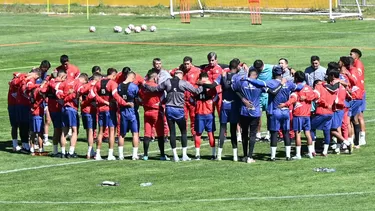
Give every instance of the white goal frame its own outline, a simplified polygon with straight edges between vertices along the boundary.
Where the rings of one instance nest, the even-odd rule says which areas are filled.
[[[274,15],[308,15],[325,16],[329,16],[329,18],[331,22],[335,22],[336,17],[337,18],[352,17],[358,17],[359,20],[363,20],[363,16],[359,2],[359,0],[355,0],[355,4],[356,8],[359,11],[355,12],[348,13],[342,12],[334,12],[333,9],[333,5],[332,1],[335,1],[333,0],[328,0],[329,2],[329,11],[327,12],[292,12],[284,11],[286,12],[281,11],[277,12],[260,12],[261,14]],[[201,0],[197,0],[198,5],[199,9],[195,10],[191,10],[186,12],[175,11],[173,1],[175,0],[170,0],[170,14],[173,19],[176,15],[185,14],[183,13],[196,14],[200,14],[202,18],[203,17],[205,13],[223,13],[244,14],[249,14],[252,12],[248,11],[244,11],[224,10],[213,10],[203,8],[203,6],[201,2]]]

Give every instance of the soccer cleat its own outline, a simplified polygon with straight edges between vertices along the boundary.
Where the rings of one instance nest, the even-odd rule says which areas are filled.
[[[311,160],[312,159],[315,157],[311,154],[308,154],[308,156]]]
[[[168,137],[165,137],[164,140],[165,143],[168,143],[169,141]]]
[[[47,140],[43,142],[43,145],[46,146],[51,146],[53,144],[49,141]]]
[[[201,159],[200,155],[196,155],[195,158],[195,160],[200,160]]]
[[[64,156],[67,156],[65,157],[69,159],[72,158],[76,158],[79,156],[75,153],[71,154],[69,153]]]
[[[66,158],[66,154],[62,154],[61,152],[60,157],[61,158]]]
[[[96,155],[95,158],[96,161],[100,161],[103,160],[101,156],[100,155]]]
[[[292,157],[292,160],[301,160],[302,159],[301,156],[296,156]]]
[[[336,154],[340,154],[340,148],[336,148],[335,150],[334,148],[334,153]]]
[[[178,156],[176,157],[174,157],[173,162],[179,162],[180,160]]]
[[[107,160],[111,161],[116,160],[116,157],[114,156],[108,156]]]
[[[221,161],[222,160],[221,156],[219,156],[215,159],[218,161]]]
[[[324,157],[328,157],[328,154],[321,153],[321,156]]]
[[[135,160],[139,160],[139,157],[137,156],[133,156],[132,158],[133,162]]]
[[[354,148],[356,149],[360,149],[360,145],[355,145]]]
[[[337,146],[338,145],[335,144],[331,145],[331,149],[334,150],[338,149],[337,148]]]
[[[181,160],[184,161],[191,161],[191,158],[187,156],[183,156]]]
[[[86,155],[86,159],[89,160],[91,159],[91,156],[90,155]]]
[[[268,158],[268,161],[273,162],[277,161],[276,160],[276,158]]]
[[[312,156],[315,157],[316,157],[316,152],[312,152]]]
[[[124,156],[120,156],[119,155],[118,160],[124,160]]]
[[[165,155],[165,156],[160,157],[160,160],[163,161],[170,161],[170,158]]]
[[[148,156],[143,156],[143,160],[146,161],[148,160]]]
[[[13,148],[13,152],[17,152],[21,151],[22,148],[19,146],[15,146],[17,147]]]
[[[292,158],[290,157],[286,157],[286,161],[292,161]]]
[[[211,156],[211,160],[213,160],[213,161],[217,159],[217,157],[213,155]]]
[[[254,163],[257,162],[253,159],[249,157],[248,156],[246,163]]]
[[[244,157],[240,160],[242,160],[242,162],[247,162],[247,157]]]
[[[348,154],[352,154],[353,150],[353,149],[352,145],[348,145],[350,146],[347,146]]]
[[[237,157],[233,157],[233,161],[236,162],[238,162],[238,157],[236,156]]]
[[[49,155],[51,156],[49,157],[57,158],[61,158],[61,153],[58,153],[54,154],[53,153]]]

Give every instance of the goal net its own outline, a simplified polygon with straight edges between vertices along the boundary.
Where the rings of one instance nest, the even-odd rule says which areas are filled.
[[[345,0],[345,2],[351,2],[351,8],[342,8],[339,4],[342,0],[260,0],[260,14],[279,15],[314,15],[327,16],[333,22],[336,18],[347,17],[357,17],[362,20],[362,16],[360,0]],[[180,11],[180,0],[170,0],[170,8],[171,16],[174,17],[180,13],[199,14],[203,17],[205,13],[223,13],[246,14],[250,14],[249,5],[249,0],[190,0],[191,9],[187,11]]]

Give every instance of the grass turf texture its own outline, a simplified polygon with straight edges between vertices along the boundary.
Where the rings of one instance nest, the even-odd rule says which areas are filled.
[[[375,88],[372,82],[375,76],[371,70],[375,68],[375,47],[373,23],[368,21],[341,20],[334,24],[321,23],[316,20],[285,20],[267,17],[262,26],[250,26],[248,18],[215,18],[193,19],[190,25],[180,24],[178,19],[107,16],[93,16],[88,22],[83,15],[66,18],[37,15],[11,15],[0,14],[0,44],[41,42],[37,44],[0,47],[0,89],[3,93],[0,97],[0,116],[2,120],[0,131],[0,178],[0,210],[33,210],[38,209],[67,210],[202,210],[206,208],[213,210],[279,210],[283,209],[294,210],[333,209],[374,210],[375,176],[372,166],[375,157],[371,149],[375,115],[370,111],[366,111],[368,145],[350,155],[331,155],[327,158],[318,157],[313,160],[306,159],[290,162],[280,161],[273,163],[263,161],[268,157],[269,145],[265,143],[257,143],[255,149],[257,164],[232,163],[230,142],[225,144],[225,161],[213,162],[206,159],[182,163],[162,162],[157,160],[137,161],[89,162],[83,162],[78,164],[52,167],[48,165],[85,161],[81,159],[72,160],[37,157],[11,153],[10,128],[6,110],[8,82],[15,71],[25,72],[45,58],[50,60],[54,68],[58,65],[59,55],[68,54],[72,63],[78,65],[82,72],[90,73],[92,65],[100,65],[104,70],[111,66],[119,69],[128,65],[143,76],[150,67],[153,57],[161,57],[165,68],[170,69],[179,65],[185,55],[193,56],[195,64],[206,63],[206,54],[211,51],[217,52],[220,63],[226,63],[236,56],[249,64],[260,57],[265,63],[274,64],[282,57],[288,58],[290,65],[298,70],[303,70],[307,66],[311,55],[319,55],[324,66],[331,61],[338,61],[339,56],[348,55],[352,46],[363,50],[363,59],[366,69],[366,82],[368,109],[375,109],[372,94]],[[112,33],[112,29],[116,24],[124,27],[131,23],[137,25],[146,24],[150,27],[153,23],[159,28],[156,33],[145,32],[128,35]],[[129,45],[118,42],[146,42],[192,44],[227,44],[214,47],[209,46]],[[86,145],[82,127],[76,152],[82,156],[86,153]],[[338,171],[332,174],[316,173],[311,170],[316,167],[335,167]],[[100,187],[96,185],[105,180],[120,181],[120,187]],[[4,173],[4,171],[39,166],[48,166],[40,169]],[[200,154],[209,156],[211,152],[205,141]],[[278,157],[284,158],[283,144],[279,144]],[[138,185],[143,182],[152,182],[154,186],[142,188]],[[131,151],[131,143],[127,142],[124,150],[128,156]],[[88,28],[91,24],[97,27],[97,33],[89,33]],[[26,201],[40,201],[45,203],[25,204]],[[153,143],[150,150],[156,152],[157,144]],[[88,40],[92,43],[66,42]],[[187,151],[193,156],[195,150],[191,148]],[[150,158],[157,157],[157,153],[151,153]],[[96,41],[105,41],[105,44],[95,44]],[[239,156],[243,153],[239,144]],[[102,154],[107,152],[106,143]],[[273,198],[279,196],[293,196],[289,197]],[[230,46],[243,44],[248,46]],[[189,146],[193,146],[193,142],[189,141]]]

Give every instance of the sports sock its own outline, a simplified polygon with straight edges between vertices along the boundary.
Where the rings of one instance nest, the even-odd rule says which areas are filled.
[[[218,153],[217,155],[220,159],[222,155],[222,152],[223,148],[218,148]]]
[[[290,158],[291,156],[291,146],[285,146],[286,152],[286,157]]]
[[[233,150],[233,157],[236,158],[238,157],[238,150],[239,149],[235,148]]]
[[[89,155],[91,155],[92,146],[89,146],[88,148],[87,155],[91,156]]]
[[[64,156],[66,154],[65,147],[61,147],[61,152]]]
[[[45,150],[43,148],[39,148],[39,152],[43,152]]]
[[[123,158],[124,156],[124,147],[122,146],[120,146],[118,147],[119,157]]]
[[[299,157],[301,156],[301,146],[296,146],[296,156]]]
[[[328,153],[329,144],[324,144],[324,148],[323,153],[325,155],[329,154]]]
[[[195,148],[196,150],[196,156],[200,156],[200,148]]]
[[[315,141],[312,141],[313,151],[311,152],[315,152]]]
[[[216,156],[216,147],[211,147],[212,151],[212,156]]]
[[[138,147],[133,147],[133,157],[137,157],[138,155],[137,156],[138,152]]]
[[[276,154],[277,147],[271,147],[271,159],[275,158]]]
[[[69,154],[72,155],[73,155],[75,150],[75,147],[71,146],[70,145]]]
[[[260,139],[261,137],[261,133],[259,132],[257,133],[256,134],[256,138]]]
[[[13,149],[14,147],[15,149],[18,145],[18,140],[12,140]]]
[[[100,153],[100,149],[97,149],[96,151],[96,155],[97,157],[101,157]]]
[[[45,134],[43,135],[44,137],[43,141],[46,142],[48,141],[48,134]]]
[[[113,149],[109,149],[108,152],[108,157],[113,157]]]
[[[237,138],[237,141],[242,141],[242,139],[241,132],[237,132],[236,134]]]
[[[182,149],[183,155],[183,157],[187,157],[187,147],[183,147]]]
[[[175,160],[178,159],[177,149],[175,148],[173,148],[172,151],[173,151],[173,155]]]
[[[30,147],[30,152],[33,153],[34,153],[34,147],[32,147],[31,149]]]
[[[53,154],[57,154],[58,152],[58,145],[53,145]]]
[[[308,150],[309,156],[312,156],[312,154],[314,151],[313,145],[308,145]]]

